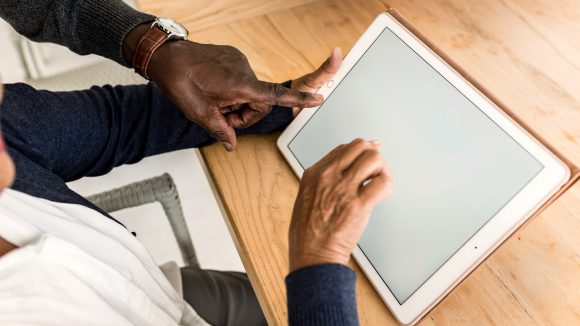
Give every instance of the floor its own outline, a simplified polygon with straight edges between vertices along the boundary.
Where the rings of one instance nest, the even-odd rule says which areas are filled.
[[[179,151],[147,158],[137,164],[124,166],[115,169],[105,176],[85,178],[68,184],[72,189],[85,196],[104,191],[165,173],[169,173],[176,183],[188,226],[201,266],[206,269],[244,271],[243,267],[205,174],[195,149]],[[178,248],[165,215],[159,203],[153,203],[142,206],[123,210],[112,214],[132,231],[136,232],[138,237],[144,244],[159,264],[169,261],[175,261],[181,265],[182,261]]]

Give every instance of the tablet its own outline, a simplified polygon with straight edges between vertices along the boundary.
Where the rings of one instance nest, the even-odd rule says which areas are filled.
[[[389,14],[380,14],[353,47],[336,76],[318,91],[327,98],[319,108],[303,110],[279,138],[278,147],[298,176],[338,145],[359,138],[381,140],[381,154],[393,170],[393,195],[374,209],[369,223],[354,253],[354,257],[399,322],[405,324],[413,324],[439,301],[569,179],[570,170],[535,139],[528,134]]]

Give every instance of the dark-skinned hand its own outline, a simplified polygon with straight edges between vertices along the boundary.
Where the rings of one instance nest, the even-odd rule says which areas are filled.
[[[311,73],[305,75],[292,81],[291,86],[292,89],[303,92],[314,93],[328,81],[333,78],[336,73],[342,65],[342,51],[339,47],[333,49],[330,55],[318,69]],[[296,116],[301,111],[302,107],[293,107],[293,115]]]
[[[329,57],[324,61],[322,65],[314,71],[291,81],[291,89],[296,91],[314,93],[329,80],[332,79],[341,66],[342,62],[342,51],[339,47],[333,49]],[[228,113],[224,113],[229,124],[232,125],[238,125],[238,121],[242,118],[238,115],[238,111]],[[248,105],[258,107],[265,111],[270,112],[272,106],[265,104],[257,104],[251,103]],[[302,109],[302,107],[293,107],[292,111],[294,118],[298,115]]]
[[[196,123],[224,145],[227,151],[234,150],[237,144],[236,136],[234,128],[246,128],[257,122],[268,114],[274,105],[293,107],[314,107],[320,105],[324,99],[320,95],[297,91],[284,87],[280,84],[260,81],[253,72],[246,57],[234,47],[218,45],[204,44],[181,40],[166,42],[153,54],[147,72],[152,81],[156,83],[176,106],[180,108],[187,118]],[[133,29],[124,40],[123,50],[124,58],[129,61],[141,37],[149,29],[149,24],[142,24]]]

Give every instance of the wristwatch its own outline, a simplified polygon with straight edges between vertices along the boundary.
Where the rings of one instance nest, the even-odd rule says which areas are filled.
[[[147,68],[152,56],[157,49],[166,42],[170,40],[187,40],[189,32],[184,26],[172,19],[164,17],[158,17],[152,24],[149,30],[142,36],[134,53],[132,63],[136,72],[148,80]]]

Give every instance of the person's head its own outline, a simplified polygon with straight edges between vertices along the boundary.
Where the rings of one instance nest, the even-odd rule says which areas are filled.
[[[15,168],[12,160],[10,156],[8,155],[2,134],[2,129],[0,124],[0,192],[11,185],[14,180],[15,174]],[[4,91],[4,87],[2,82],[0,80],[0,108],[1,108]],[[1,109],[0,111],[0,117],[1,115]]]

